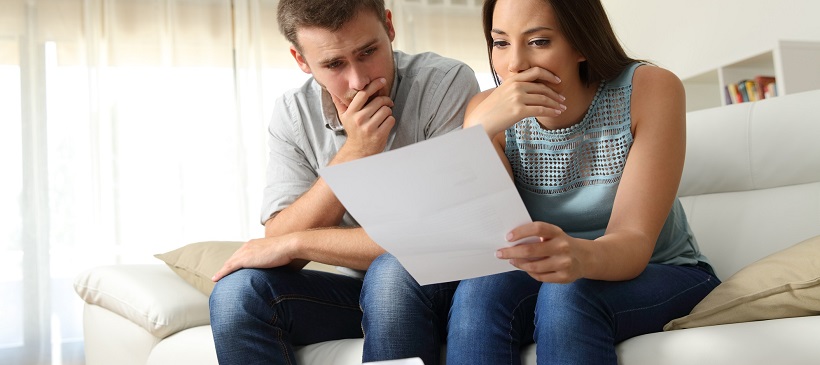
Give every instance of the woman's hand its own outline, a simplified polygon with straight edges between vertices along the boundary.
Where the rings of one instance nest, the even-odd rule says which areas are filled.
[[[549,84],[557,85],[562,81],[551,72],[541,68],[534,67],[504,80],[500,86],[488,93],[479,94],[485,97],[474,99],[468,107],[467,114],[465,118],[464,127],[470,127],[475,125],[482,124],[489,135],[493,136],[505,130],[517,122],[527,117],[554,117],[559,115],[567,108],[563,103],[566,99],[553,89]]]
[[[533,222],[521,226],[508,233],[507,240],[511,242],[530,237],[538,237],[539,241],[532,243],[524,243],[511,247],[498,250],[496,256],[501,259],[507,259],[514,266],[526,272],[535,279],[542,282],[559,283],[569,283],[583,277],[583,267],[581,257],[579,257],[578,240],[568,235],[561,229],[554,225],[542,222]]]

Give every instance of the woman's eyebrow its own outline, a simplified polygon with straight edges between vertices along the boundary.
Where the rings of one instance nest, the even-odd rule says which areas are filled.
[[[546,30],[550,31],[554,30],[554,29],[544,26],[537,26],[539,27],[534,27],[526,30],[521,34],[529,34],[537,32]],[[493,33],[501,35],[506,35],[507,33],[499,29],[495,28],[494,28],[490,31]]]

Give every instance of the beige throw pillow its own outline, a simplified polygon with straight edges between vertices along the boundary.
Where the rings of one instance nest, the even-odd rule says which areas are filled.
[[[704,326],[781,318],[815,315],[820,314],[820,235],[806,240],[784,250],[777,252],[747,266],[730,277],[717,287],[698,304],[689,315],[670,321],[663,330],[671,330]]]
[[[207,241],[189,244],[169,252],[153,255],[164,262],[180,277],[204,294],[210,296],[216,283],[211,281],[212,277],[244,242],[224,241]],[[329,272],[339,274],[337,267],[315,262],[309,262],[305,269]]]
[[[169,252],[153,255],[157,258],[165,262],[173,271],[187,282],[206,295],[210,296],[215,284],[211,279],[216,272],[222,267],[224,263],[244,242],[220,241],[207,241],[205,242],[192,243]]]

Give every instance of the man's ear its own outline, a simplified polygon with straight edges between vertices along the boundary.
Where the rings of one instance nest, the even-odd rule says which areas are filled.
[[[300,69],[304,72],[310,74],[312,73],[309,65],[308,64],[306,60],[301,53],[297,50],[295,46],[291,45],[290,48],[290,52],[296,61]]]
[[[389,39],[392,43],[395,37],[395,30],[392,21],[392,13],[389,9],[385,9],[385,25]]]

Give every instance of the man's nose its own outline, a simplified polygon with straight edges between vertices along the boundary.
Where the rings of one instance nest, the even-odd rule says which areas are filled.
[[[348,80],[350,89],[359,91],[364,89],[371,81],[368,72],[367,68],[362,64],[354,64],[350,69],[349,80]]]

